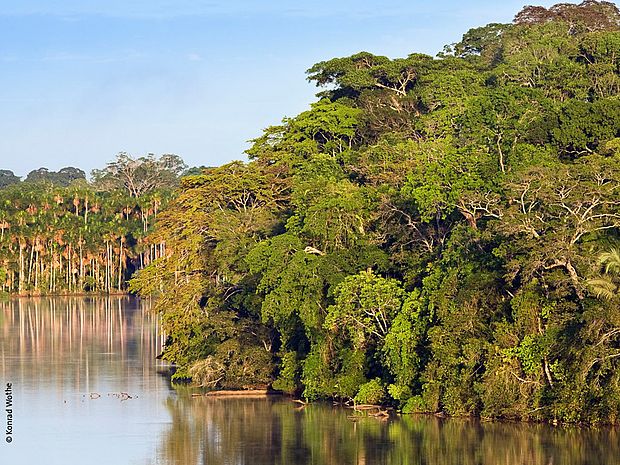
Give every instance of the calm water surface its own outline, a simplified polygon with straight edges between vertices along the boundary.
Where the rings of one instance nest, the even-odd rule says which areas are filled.
[[[316,404],[299,411],[290,401],[273,399],[224,399],[192,398],[189,391],[173,389],[164,373],[166,365],[155,358],[161,348],[161,338],[156,318],[148,312],[148,302],[124,297],[106,298],[78,298],[22,299],[0,302],[0,380],[2,408],[0,412],[0,464],[121,465],[125,464],[200,465],[320,464],[331,465],[420,464],[457,465],[595,465],[620,464],[620,437],[614,429],[586,430],[403,416],[385,422],[370,418],[351,421],[350,411]],[[13,443],[6,443],[5,389],[8,382],[13,384]]]

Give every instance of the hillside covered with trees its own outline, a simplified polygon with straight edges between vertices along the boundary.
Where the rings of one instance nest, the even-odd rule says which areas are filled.
[[[415,53],[395,60],[365,52],[314,64],[307,78],[322,89],[311,109],[265,130],[248,151],[249,163],[233,162],[183,179],[180,194],[160,216],[151,243],[166,243],[166,253],[137,274],[131,288],[144,294],[159,294],[157,307],[169,336],[164,356],[178,365],[177,375],[211,388],[267,385],[311,399],[332,398],[394,405],[404,411],[565,422],[618,422],[620,418],[620,260],[618,238],[620,218],[620,13],[613,3],[588,0],[580,4],[524,8],[511,24],[492,24],[469,31],[435,58]]]
[[[122,292],[126,290],[126,281],[136,269],[140,269],[165,253],[165,242],[151,242],[146,236],[152,229],[160,210],[168,203],[186,166],[177,155],[149,156],[136,158],[122,152],[103,169],[94,171],[92,183],[87,181],[84,171],[73,167],[64,168],[56,172],[41,168],[30,172],[23,181],[8,170],[0,170],[0,293],[31,295],[94,292]]]

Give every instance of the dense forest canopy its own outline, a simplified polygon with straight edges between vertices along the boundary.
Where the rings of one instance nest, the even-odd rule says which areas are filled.
[[[122,152],[104,169],[95,171],[92,182],[88,182],[83,170],[73,167],[65,167],[56,172],[41,168],[31,171],[23,181],[8,170],[0,170],[0,293],[35,294],[77,292],[109,292],[126,290],[126,281],[133,273],[165,253],[165,242],[151,242],[147,236],[154,226],[158,213],[172,197],[185,166],[179,156],[167,155],[135,158]],[[111,176],[116,176],[117,183],[109,182]],[[120,171],[126,174],[125,178],[115,174]]]
[[[29,172],[24,181],[33,183],[40,182],[45,182],[59,186],[65,187],[69,185],[74,181],[81,180],[86,180],[86,173],[81,169],[73,167],[66,167],[61,169],[57,172],[51,171],[43,167]]]
[[[620,217],[620,13],[613,3],[588,0],[578,5],[559,4],[549,8],[525,7],[511,24],[492,24],[471,30],[435,58],[418,53],[395,60],[365,52],[317,63],[308,70],[308,79],[322,89],[311,109],[265,130],[248,151],[250,163],[235,162],[184,178],[179,195],[162,214],[152,239],[167,243],[166,254],[138,273],[131,288],[145,294],[155,293],[168,337],[164,357],[178,364],[177,378],[189,377],[208,388],[267,385],[311,399],[327,398],[393,404],[404,411],[574,422],[617,422],[620,418],[620,261],[618,243]]]

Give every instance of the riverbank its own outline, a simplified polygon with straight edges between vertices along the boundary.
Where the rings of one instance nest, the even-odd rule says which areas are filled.
[[[136,296],[128,291],[119,291],[117,292],[78,292],[44,293],[27,292],[25,293],[8,293],[0,294],[0,297],[7,298],[32,298],[55,297],[104,297],[111,296],[109,297],[124,296]]]

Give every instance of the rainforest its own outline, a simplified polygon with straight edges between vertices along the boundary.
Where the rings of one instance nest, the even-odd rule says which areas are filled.
[[[112,292],[125,290],[154,298],[167,336],[163,357],[177,366],[174,378],[216,390],[266,386],[310,401],[324,399],[391,406],[402,412],[588,424],[620,422],[620,10],[611,2],[587,0],[578,5],[562,3],[549,8],[526,6],[509,25],[496,23],[469,30],[435,57],[417,53],[396,60],[366,52],[319,62],[307,71],[308,80],[320,89],[310,109],[264,130],[247,151],[248,160],[187,172],[178,157],[142,158],[141,164],[157,183],[139,189],[126,179],[132,158],[122,153],[89,181],[74,178],[64,186],[46,180],[16,181],[5,171],[0,178],[10,184],[0,190],[0,284],[6,293]]]
[[[101,293],[126,292],[127,279],[137,270],[165,254],[165,243],[153,243],[147,236],[155,222],[159,211],[164,208],[172,196],[181,174],[190,172],[180,157],[168,153],[157,158],[153,154],[136,158],[126,153],[121,153],[104,168],[93,172],[92,181],[88,183],[85,172],[76,167],[65,167],[56,172],[43,168],[31,171],[23,181],[8,170],[0,170],[0,293],[23,295]]]

